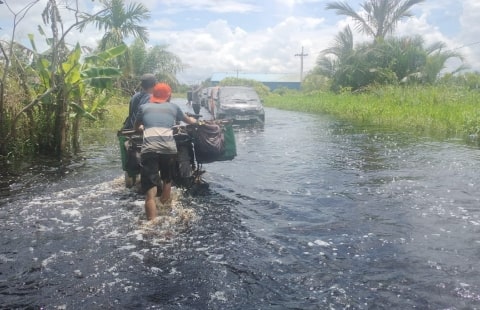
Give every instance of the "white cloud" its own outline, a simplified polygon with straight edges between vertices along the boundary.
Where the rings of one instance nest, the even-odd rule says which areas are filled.
[[[261,9],[255,4],[255,1],[250,1],[253,3],[248,3],[248,1],[222,0],[165,0],[161,1],[141,0],[129,0],[126,2],[133,2],[142,3],[152,11],[157,11],[166,14],[173,14],[184,11],[207,11],[219,13],[241,13],[254,12]]]
[[[209,52],[218,48],[217,42],[215,40],[210,33],[200,33],[192,40],[191,45],[187,45],[186,48],[189,49],[193,47],[195,47],[195,53],[199,53],[205,51],[205,52]]]
[[[170,29],[176,26],[177,24],[178,23],[169,18],[163,18],[159,19],[153,19],[153,22],[151,22],[150,26],[154,28],[157,28]]]
[[[25,40],[28,34],[35,30],[36,32],[36,28],[32,29],[32,25],[43,25],[41,17],[41,12],[45,6],[45,0],[32,6],[28,6],[24,3],[8,1],[8,7],[6,2],[0,6],[0,27],[2,28],[0,31],[0,38],[3,40],[10,40],[12,35],[12,31],[14,24],[14,19],[16,14],[16,21],[17,23],[15,31],[15,38],[21,40]]]
[[[22,14],[29,3],[33,3],[36,1],[25,1],[6,0],[10,9],[7,8],[5,3],[0,6],[0,28],[0,39],[8,42],[11,38],[14,20],[14,15],[17,14],[17,21],[19,21],[15,31],[15,40],[29,47],[28,35],[33,33],[35,43],[38,49],[42,51],[48,48],[45,37],[38,32],[38,27],[41,26],[45,32],[47,37],[51,37],[51,32],[50,25],[45,25],[42,19],[42,13],[47,4],[47,0],[40,0],[29,9],[24,19],[20,20],[18,19]],[[66,38],[68,44],[75,45],[78,41],[81,45],[93,47],[97,45],[98,40],[103,35],[91,26],[85,32],[79,33],[76,29],[72,29],[68,34]],[[73,11],[66,8],[65,3],[59,1],[58,5],[62,19],[65,31],[75,23],[75,17]],[[92,8],[87,8],[84,1],[79,1],[79,11],[87,11]],[[72,5],[72,1],[68,1],[69,5]]]
[[[141,2],[152,11],[150,20],[144,25],[148,28],[150,40],[149,44],[167,44],[170,51],[178,55],[190,68],[181,74],[181,81],[196,81],[206,79],[214,72],[234,72],[295,73],[299,72],[301,58],[295,55],[300,53],[302,47],[308,56],[304,57],[304,73],[313,68],[320,51],[331,45],[336,34],[348,24],[354,29],[352,21],[321,8],[328,0],[267,0],[262,2],[251,0],[168,0],[161,1],[139,0],[127,0],[131,2]],[[450,49],[456,49],[465,55],[471,67],[480,71],[480,44],[471,44],[479,41],[478,36],[480,29],[480,0],[437,0],[425,2],[415,7],[415,17],[405,20],[398,25],[397,35],[422,35],[427,44],[439,41],[445,42]],[[30,11],[28,20],[20,24],[17,35],[25,38],[27,33],[36,32],[36,25],[42,25],[41,14],[47,0],[42,0]],[[92,27],[87,32],[75,34],[68,38],[73,44],[80,40],[81,44],[94,46],[102,34]],[[6,28],[0,31],[0,38],[7,37],[8,22],[12,15],[0,9],[0,27]],[[458,30],[454,35],[443,33],[447,23],[455,20]],[[371,39],[364,35],[354,32],[356,43]],[[442,11],[449,20],[431,18]],[[71,14],[64,17],[66,24],[73,21]],[[20,1],[6,0],[15,3],[12,7],[21,8]],[[360,0],[352,1],[351,6],[359,8]],[[99,10],[98,1],[94,1],[94,6],[90,10]],[[188,21],[196,21],[195,27],[188,28]],[[92,5],[92,1],[78,1],[83,5]],[[435,22],[445,24],[431,24]],[[257,13],[264,9],[262,14]],[[247,20],[246,24],[241,22]]]
[[[303,45],[308,56],[304,58],[304,72],[313,68],[318,52],[326,47],[326,43],[330,39],[329,35],[333,30],[322,31],[323,19],[289,17],[273,27],[253,32],[248,32],[238,27],[233,28],[226,20],[213,21],[201,29],[178,32],[176,36],[160,31],[152,31],[151,43],[162,39],[169,41],[170,50],[180,56],[190,68],[180,76],[185,80],[202,80],[207,78],[214,72],[234,72],[238,70],[242,72],[295,73],[299,73],[300,65],[300,58],[294,55],[300,53]]]
[[[276,0],[277,3],[281,5],[285,5],[291,7],[292,7],[299,4],[310,3],[317,3],[326,2],[326,0]]]
[[[478,22],[480,19],[480,2],[477,0],[463,0],[463,12],[460,18],[460,22],[462,30],[460,34],[460,42],[458,42],[458,51],[464,54],[470,66],[475,70],[480,71],[480,40],[478,35],[480,32],[480,23]]]

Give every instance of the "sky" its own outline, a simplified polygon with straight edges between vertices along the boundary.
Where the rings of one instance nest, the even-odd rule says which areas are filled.
[[[187,68],[177,76],[182,83],[195,84],[207,79],[215,72],[232,73],[296,73],[300,77],[301,65],[303,59],[303,76],[313,69],[321,51],[332,45],[336,34],[349,24],[354,29],[353,21],[324,8],[330,0],[135,0],[126,0],[127,4],[133,2],[142,3],[151,11],[151,17],[143,23],[149,33],[149,45],[168,45],[167,50],[179,56]],[[466,65],[472,70],[480,71],[480,0],[427,0],[413,7],[412,12],[414,16],[399,23],[395,32],[395,36],[421,35],[427,45],[436,42],[444,42],[449,50],[453,50],[462,54]],[[44,8],[47,0],[39,0],[16,27],[16,39],[28,45],[26,39],[28,33],[33,33],[37,41],[44,40],[37,31],[38,25],[42,25],[41,12]],[[82,33],[74,32],[67,38],[73,45],[78,41],[83,45],[95,46],[102,35],[101,31],[91,28]],[[9,40],[12,32],[13,14],[0,3],[0,39]],[[89,12],[96,12],[100,7],[98,0],[78,0],[81,7]],[[34,0],[3,0],[9,4],[13,11],[17,12]],[[345,0],[352,8],[360,10],[360,4],[366,0]],[[370,39],[359,33],[354,31],[354,43],[360,43]],[[446,69],[452,71],[460,65],[460,60],[450,60]],[[65,24],[73,23],[73,17],[67,11],[63,11]],[[67,2],[73,6],[76,0],[56,0],[60,4]]]

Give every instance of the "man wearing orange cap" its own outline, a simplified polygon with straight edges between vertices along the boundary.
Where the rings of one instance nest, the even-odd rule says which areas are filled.
[[[141,150],[141,180],[142,190],[146,192],[145,207],[146,216],[148,220],[152,220],[156,218],[157,212],[155,200],[157,193],[157,184],[159,184],[159,173],[163,184],[160,199],[161,204],[170,201],[172,175],[175,165],[177,150],[172,128],[178,121],[183,121],[188,124],[192,124],[196,123],[196,119],[188,116],[182,111],[178,105],[170,102],[171,94],[171,89],[169,85],[164,83],[157,83],[154,87],[150,98],[150,102],[141,106],[136,118],[135,129],[140,131],[143,126],[143,142]]]

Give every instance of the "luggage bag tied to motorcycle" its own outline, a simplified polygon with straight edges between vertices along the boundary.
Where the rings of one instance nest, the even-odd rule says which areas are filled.
[[[236,150],[236,143],[233,128],[231,122],[225,122],[205,121],[194,127],[192,134],[194,140],[195,150],[195,156],[198,163],[209,163],[217,161],[223,161],[232,160],[237,155]]]

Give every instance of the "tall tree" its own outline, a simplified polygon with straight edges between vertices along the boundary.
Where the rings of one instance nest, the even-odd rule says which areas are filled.
[[[164,45],[156,45],[151,48],[148,51],[145,63],[144,72],[145,73],[149,72],[154,73],[159,81],[163,81],[170,84],[171,86],[175,87],[178,85],[178,81],[175,75],[186,67],[178,56],[171,52],[167,50],[168,46]]]
[[[168,83],[173,87],[175,87],[179,84],[175,74],[185,69],[185,65],[178,56],[168,50],[168,45],[154,45],[153,47],[147,48],[141,40],[136,39],[129,48],[131,51],[132,60],[135,76],[139,77],[143,74],[147,73],[151,73],[155,74],[158,80]]]
[[[145,64],[147,56],[147,49],[146,45],[143,41],[138,38],[136,39],[135,39],[133,43],[128,47],[131,52],[131,57],[133,69],[133,74],[138,77],[145,73],[152,73],[150,72],[145,72]]]
[[[355,29],[372,37],[377,42],[383,41],[386,35],[393,33],[397,25],[403,18],[412,16],[410,9],[415,5],[425,1],[426,0],[367,0],[361,4],[362,11],[360,12],[355,11],[347,2],[336,1],[327,3],[326,9],[333,10],[339,15],[344,15],[352,18],[355,22]]]
[[[151,17],[149,11],[142,3],[133,3],[126,5],[124,0],[100,0],[104,8],[104,13],[97,16],[89,22],[94,24],[96,28],[105,32],[99,44],[99,49],[103,51],[109,48],[125,44],[125,39],[131,36],[139,39],[144,43],[148,42],[148,32],[146,27],[140,24]],[[128,49],[123,57],[118,59],[119,64],[124,70],[124,74],[128,75],[132,73],[131,53]],[[82,30],[86,27],[86,23],[79,28]]]
[[[105,31],[99,46],[101,50],[103,50],[123,44],[125,44],[124,40],[131,35],[135,38],[138,38],[145,43],[148,42],[148,33],[146,27],[140,25],[141,22],[150,18],[149,10],[142,3],[132,3],[126,6],[124,0],[101,0],[105,10],[105,13],[98,16],[92,20],[92,21],[99,30]]]

